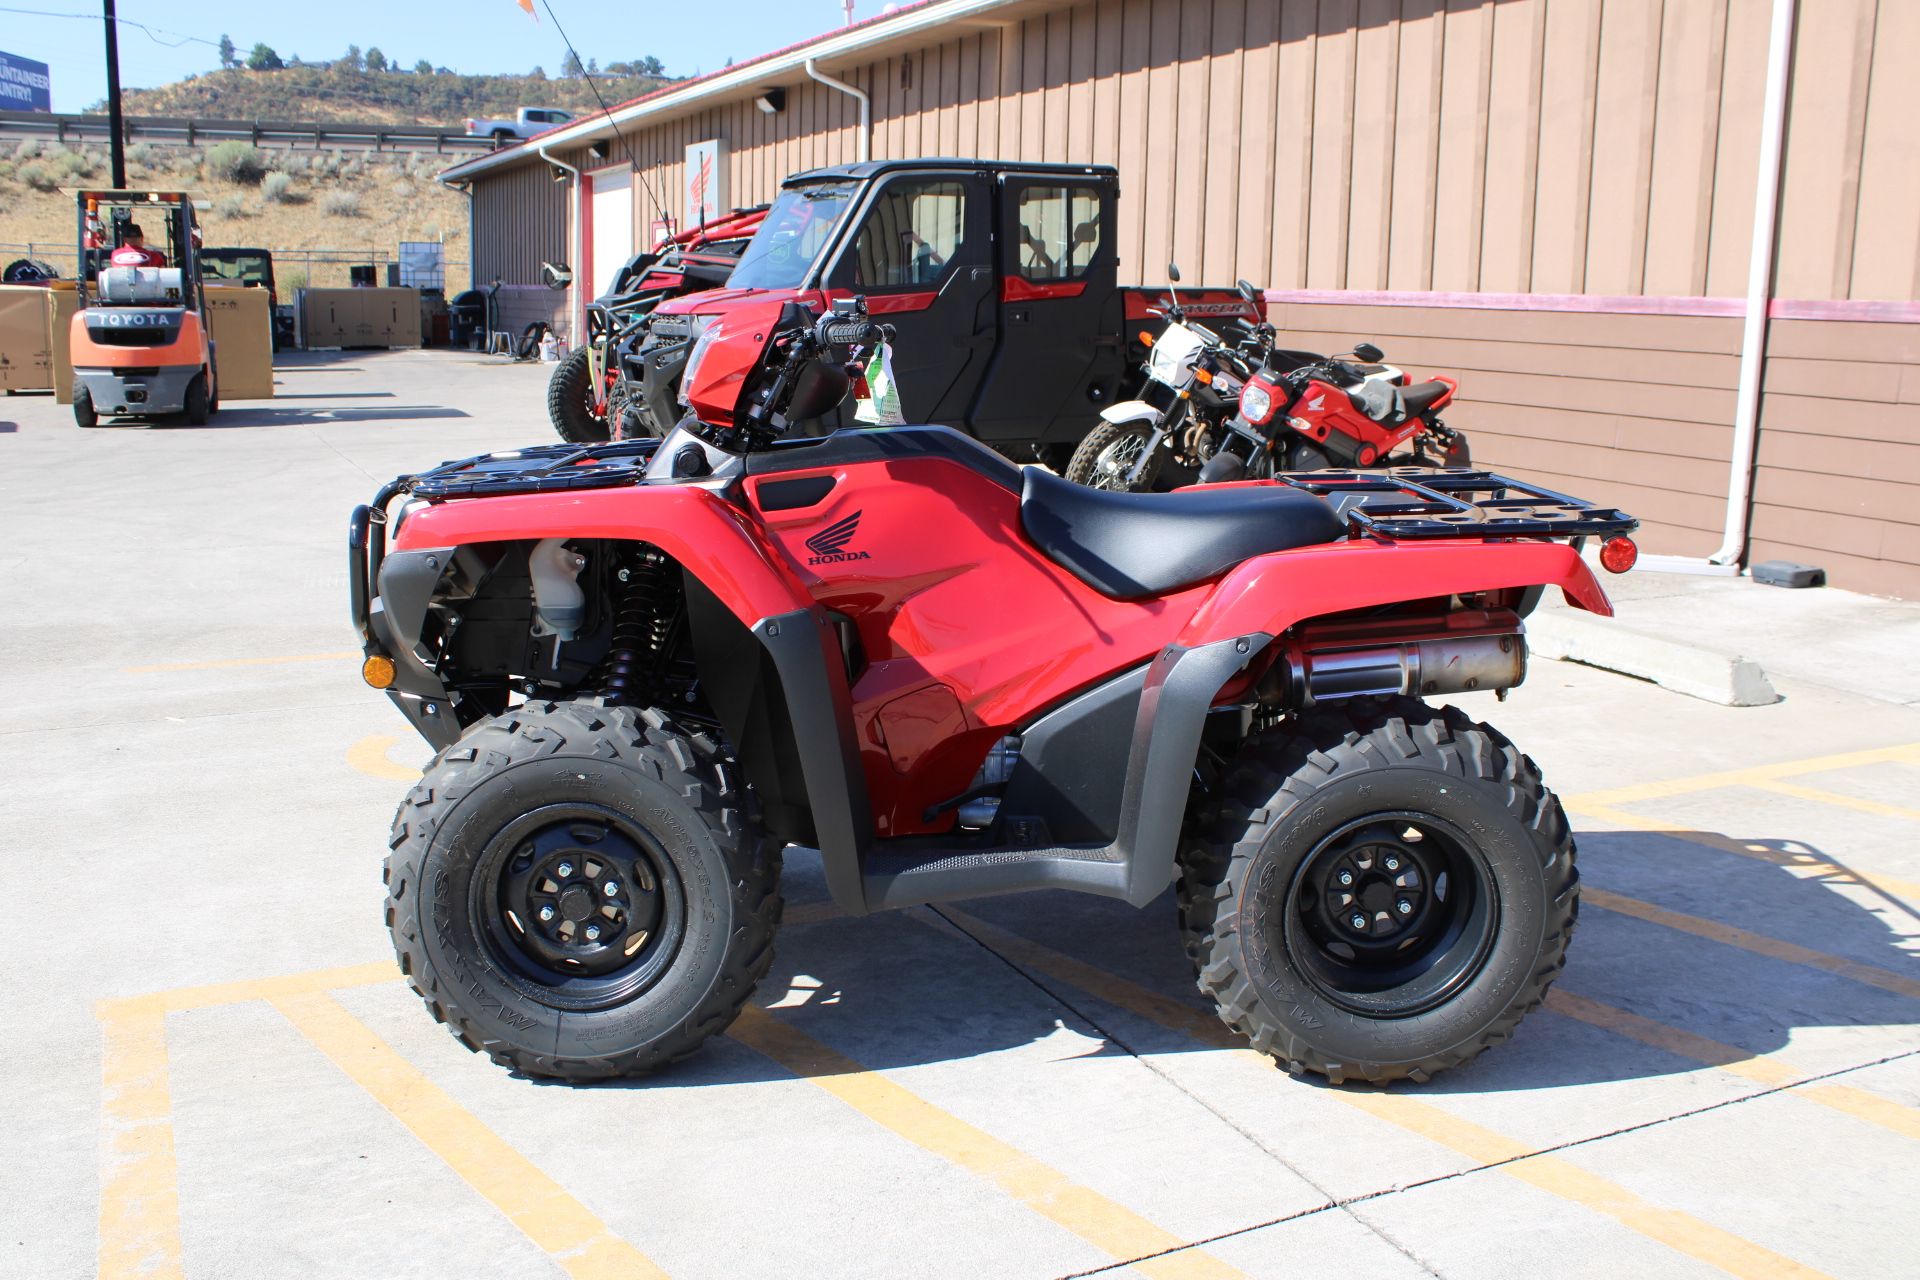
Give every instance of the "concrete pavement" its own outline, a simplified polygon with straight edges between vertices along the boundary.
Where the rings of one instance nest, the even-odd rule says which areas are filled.
[[[0,715],[0,882],[11,927],[0,934],[11,1043],[0,1064],[0,1276],[598,1276],[1533,1275],[1886,1275],[1914,1267],[1911,1213],[1920,1167],[1920,709],[1816,670],[1776,675],[1781,703],[1730,709],[1586,667],[1543,661],[1510,700],[1462,699],[1536,757],[1575,818],[1587,893],[1565,978],[1512,1042],[1423,1087],[1336,1089],[1290,1079],[1229,1037],[1193,988],[1166,899],[1144,911],[1057,893],[847,921],[832,914],[815,865],[788,862],[788,921],[755,1011],[684,1066],[645,1082],[577,1089],[513,1078],[456,1045],[398,979],[381,922],[379,868],[390,811],[427,752],[358,676],[343,575],[346,512],[398,470],[545,438],[543,370],[453,353],[348,353],[287,361],[277,401],[224,408],[213,427],[79,431],[50,399],[0,400],[1,653],[15,686]]]

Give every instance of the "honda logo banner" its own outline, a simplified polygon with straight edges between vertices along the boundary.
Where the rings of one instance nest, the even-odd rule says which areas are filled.
[[[713,220],[729,209],[724,144],[719,138],[688,144],[685,153],[684,203],[686,226],[690,228]]]

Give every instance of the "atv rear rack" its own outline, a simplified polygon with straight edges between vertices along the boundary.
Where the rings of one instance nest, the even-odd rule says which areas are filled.
[[[1354,535],[1396,540],[1532,537],[1570,538],[1603,537],[1632,533],[1640,522],[1622,510],[1594,506],[1580,499],[1483,470],[1405,467],[1371,471],[1335,470],[1277,475],[1280,482],[1331,501],[1346,519]]]

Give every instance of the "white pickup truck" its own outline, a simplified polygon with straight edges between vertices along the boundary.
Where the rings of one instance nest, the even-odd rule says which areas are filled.
[[[522,140],[572,120],[572,113],[556,109],[521,107],[513,119],[468,119],[464,122],[468,136],[491,137],[497,146],[512,140]]]

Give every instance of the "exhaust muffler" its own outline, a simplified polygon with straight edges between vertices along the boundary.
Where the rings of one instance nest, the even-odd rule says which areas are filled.
[[[1403,618],[1393,629],[1399,633],[1389,641],[1379,625],[1305,632],[1285,649],[1260,682],[1258,693],[1263,705],[1299,708],[1355,697],[1403,695],[1430,697],[1477,691],[1502,691],[1521,685],[1526,675],[1527,651],[1521,620],[1507,610],[1471,615],[1454,615],[1428,627],[1408,628]]]

